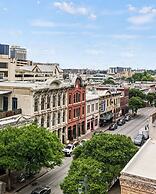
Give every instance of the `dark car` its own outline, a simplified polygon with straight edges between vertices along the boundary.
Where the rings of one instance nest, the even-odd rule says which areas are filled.
[[[51,192],[51,188],[47,186],[43,187],[42,185],[42,187],[38,187],[34,190],[30,193],[32,194],[50,194]]]
[[[121,125],[125,124],[125,120],[126,119],[122,118],[118,120],[117,123],[119,126],[123,126]]]
[[[144,135],[142,134],[138,134],[134,139],[134,144],[140,146],[145,142]]]
[[[110,130],[114,130],[118,128],[116,127],[118,127],[116,123],[112,123],[109,127],[108,129]]]

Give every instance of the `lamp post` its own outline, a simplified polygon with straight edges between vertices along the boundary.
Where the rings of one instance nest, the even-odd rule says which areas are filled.
[[[81,194],[83,193],[83,186],[84,188],[84,194],[87,194],[88,192],[88,178],[86,174],[84,177],[84,180],[83,180],[79,182],[78,193]]]

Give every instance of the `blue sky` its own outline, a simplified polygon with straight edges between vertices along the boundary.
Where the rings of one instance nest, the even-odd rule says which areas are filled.
[[[19,45],[28,49],[28,58],[37,62],[55,62],[60,63],[61,68],[81,68],[102,69],[106,69],[110,66],[120,66],[136,68],[156,68],[156,0],[62,0],[0,0],[0,37],[1,43]]]

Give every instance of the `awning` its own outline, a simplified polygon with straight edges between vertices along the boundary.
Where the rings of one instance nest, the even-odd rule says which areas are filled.
[[[0,95],[3,95],[12,93],[12,91],[0,90]]]

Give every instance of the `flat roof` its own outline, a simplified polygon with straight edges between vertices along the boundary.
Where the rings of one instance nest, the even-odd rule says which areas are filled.
[[[137,176],[138,177],[146,178],[154,180],[156,180],[156,140],[149,139],[136,154],[125,167],[122,171],[121,174],[125,174],[124,173]]]

